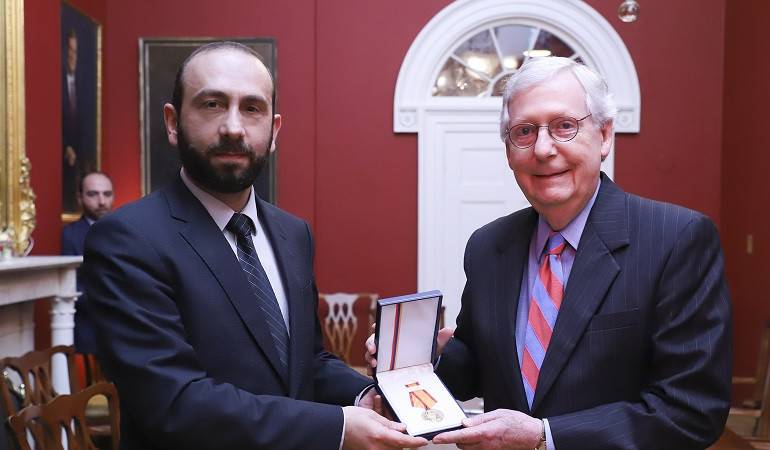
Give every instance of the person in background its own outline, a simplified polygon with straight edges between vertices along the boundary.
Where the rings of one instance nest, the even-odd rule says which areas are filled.
[[[108,175],[102,172],[90,172],[83,177],[77,191],[77,200],[82,210],[82,215],[78,220],[64,227],[61,234],[61,255],[83,255],[85,239],[91,225],[112,211],[114,194],[112,182]],[[75,348],[79,353],[92,354],[96,352],[96,342],[88,309],[87,298],[82,277],[82,269],[77,270],[77,288],[81,295],[76,303],[75,326]]]

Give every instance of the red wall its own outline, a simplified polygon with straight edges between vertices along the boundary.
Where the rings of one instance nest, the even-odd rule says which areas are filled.
[[[321,290],[374,291],[386,296],[416,289],[417,160],[415,135],[394,135],[392,131],[393,92],[398,70],[411,42],[426,22],[449,2],[445,0],[369,2],[364,5],[353,0],[293,2],[291,9],[268,2],[232,0],[223,3],[212,18],[208,2],[172,0],[164,2],[108,2],[105,36],[105,91],[104,168],[115,177],[118,204],[140,196],[140,145],[138,129],[138,37],[181,36],[272,36],[277,38],[280,110],[285,119],[280,138],[278,204],[308,220],[316,232],[318,277]],[[645,99],[641,135],[618,137],[616,177],[624,187],[644,195],[685,204],[719,219],[720,157],[721,134],[718,124],[721,116],[722,74],[718,69],[691,80],[690,69],[706,59],[721,67],[723,48],[723,2],[712,2],[701,15],[691,16],[689,10],[703,2],[688,0],[662,6],[649,1],[640,22],[622,26],[616,16],[616,1],[590,1],[611,20],[626,41],[636,63]],[[675,175],[693,167],[700,175],[683,184]],[[686,15],[691,21],[686,31],[678,19]]]
[[[765,0],[746,0],[739,2],[727,2],[724,110],[723,127],[724,132],[722,162],[723,176],[722,236],[726,254],[728,278],[733,298],[735,339],[735,374],[749,375],[754,373],[761,329],[770,317],[770,298],[765,293],[770,292],[770,279],[767,275],[768,259],[770,255],[770,216],[765,203],[770,196],[770,187],[767,181],[767,171],[770,166],[770,145],[767,133],[767,106],[770,102],[770,91],[766,88],[770,75],[770,60],[764,56],[770,36],[770,29],[767,25],[770,14],[770,3]],[[747,254],[746,237],[750,233],[754,239],[753,254]]]
[[[316,205],[314,195],[315,157],[315,1],[296,0],[290,9],[276,2],[241,0],[227,0],[216,3],[216,13],[212,14],[212,3],[207,1],[169,0],[161,2],[132,2],[110,1],[107,16],[110,27],[105,33],[105,52],[109,54],[109,60],[105,59],[105,90],[104,167],[114,178],[118,205],[137,198],[141,195],[139,115],[138,42],[139,37],[167,37],[212,36],[235,37],[265,36],[276,38],[278,50],[279,110],[285,117],[280,135],[279,180],[278,190],[281,204],[312,222]]]
[[[392,131],[393,94],[398,71],[411,42],[429,19],[449,1],[358,2],[354,0],[339,0],[319,11],[317,24],[317,95],[319,110],[317,133],[316,207],[315,226],[318,247],[317,270],[323,290],[372,290],[385,295],[408,292],[416,289],[417,205],[417,152],[415,135],[394,135]],[[708,61],[716,68],[722,67],[723,52],[724,2],[679,1],[675,2],[643,2],[643,14],[637,23],[624,24],[617,17],[617,0],[588,1],[608,19],[627,44],[638,71],[643,98],[641,134],[617,136],[616,180],[629,191],[697,209],[720,221],[721,116],[723,79],[721,70],[706,71],[692,78],[692,69]],[[681,173],[698,173],[683,183]],[[698,15],[689,14],[695,6],[704,10]],[[687,17],[688,27],[682,27],[681,17]]]
[[[637,135],[619,135],[617,139],[615,179],[628,191],[651,198],[677,203],[703,212],[720,224],[721,154],[721,132],[724,44],[724,0],[641,1],[641,16],[636,23],[624,24],[617,17],[618,0],[588,0],[590,4],[606,17],[626,43],[637,70],[642,96],[641,132]]]
[[[138,38],[143,37],[200,36],[271,36],[278,41],[279,107],[285,121],[280,135],[278,201],[282,207],[310,221],[317,238],[316,267],[321,291],[375,291],[386,297],[416,289],[417,163],[416,135],[392,133],[393,92],[398,71],[409,46],[424,25],[451,0],[364,2],[352,0],[296,0],[290,5],[260,0],[222,0],[213,15],[211,3],[203,0],[169,0],[162,2],[99,0],[81,0],[76,3],[104,22],[103,168],[114,177],[118,205],[137,198],[141,193],[138,76]],[[617,136],[616,180],[629,191],[695,208],[722,222],[722,112],[725,41],[725,0],[661,2],[642,1],[642,17],[634,24],[622,24],[616,17],[619,0],[588,0],[615,28],[626,43],[637,68],[642,94],[642,133]],[[33,184],[38,195],[37,253],[58,252],[59,177],[58,158],[60,127],[59,109],[51,107],[51,98],[59,99],[58,50],[58,3],[27,0],[28,151],[33,161]],[[748,76],[728,69],[728,82],[735,76]],[[759,14],[749,17],[760,29]]]
[[[51,2],[42,0],[26,0],[25,5],[25,71],[26,123],[26,151],[31,163],[31,186],[36,196],[36,227],[33,233],[35,244],[32,255],[59,254],[59,242],[61,203],[61,106],[61,61],[59,41],[60,29],[60,10],[57,2],[53,8]],[[49,302],[45,299],[35,304],[35,343],[37,348],[44,348],[50,345]]]
[[[32,255],[59,254],[61,223],[61,110],[60,106],[61,92],[60,17],[60,3],[41,0],[25,0],[25,54],[26,122],[26,151],[32,165],[31,186],[36,195],[36,227],[33,234],[35,244]],[[35,304],[35,344],[39,349],[50,345],[49,302],[45,300]],[[105,0],[77,0],[69,3],[104,24]]]

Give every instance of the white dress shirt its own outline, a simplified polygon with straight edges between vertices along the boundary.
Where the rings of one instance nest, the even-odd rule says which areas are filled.
[[[243,210],[239,212],[251,218],[255,226],[255,231],[252,235],[253,243],[259,259],[265,271],[277,300],[288,332],[289,328],[289,309],[284,287],[273,249],[266,233],[259,219],[253,186],[250,192],[249,200]],[[236,236],[225,228],[236,211],[200,188],[188,177],[183,168],[181,170],[181,179],[194,196],[198,199],[211,216],[224,235],[237,258]]]

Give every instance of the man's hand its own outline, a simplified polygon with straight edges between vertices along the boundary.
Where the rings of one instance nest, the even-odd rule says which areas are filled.
[[[365,359],[367,362],[367,372],[371,377],[373,374],[373,368],[377,366],[376,354],[377,350],[374,341],[374,334],[369,336],[366,342],[366,348]],[[436,341],[437,345],[437,357],[441,355],[446,344],[453,335],[455,329],[446,327],[439,330]],[[374,330],[374,325],[371,326]]]
[[[539,445],[543,427],[542,421],[517,411],[500,409],[493,411],[463,420],[464,429],[442,433],[433,438],[433,442],[437,444],[448,444],[455,443],[462,449],[485,450],[510,449],[532,449]]]
[[[371,410],[353,406],[343,407],[343,412],[345,419],[345,433],[343,445],[343,449],[363,449],[361,450],[415,448],[427,445],[428,441],[423,438],[416,438],[403,433],[406,429],[405,425],[391,421],[377,414]]]

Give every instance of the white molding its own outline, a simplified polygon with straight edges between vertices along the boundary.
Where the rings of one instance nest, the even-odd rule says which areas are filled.
[[[478,102],[484,99],[462,98],[457,103],[445,102],[446,98],[435,98],[430,95],[432,84],[444,62],[456,45],[484,29],[505,24],[521,24],[543,28],[558,36],[568,44],[591,66],[604,76],[615,96],[620,112],[615,128],[618,133],[638,133],[640,128],[640,89],[635,67],[628,51],[620,37],[611,25],[595,10],[580,0],[457,0],[438,13],[421,31],[411,46],[401,67],[397,81],[394,100],[394,132],[418,132],[421,128],[420,120],[425,109],[446,109],[463,108],[460,103]],[[500,106],[498,102],[495,107],[499,112]]]

